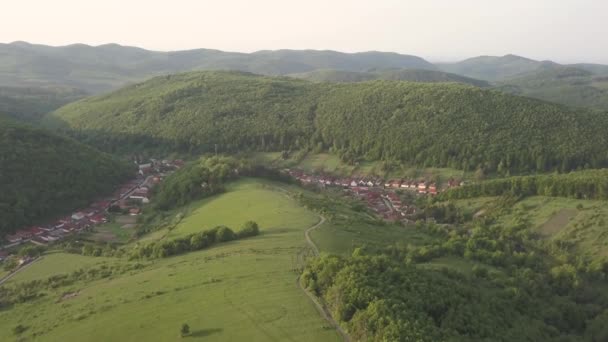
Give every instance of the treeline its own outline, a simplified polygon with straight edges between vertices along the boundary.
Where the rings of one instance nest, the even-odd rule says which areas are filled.
[[[191,201],[216,194],[223,191],[225,182],[238,177],[240,173],[246,173],[249,166],[244,161],[229,157],[215,157],[203,158],[187,164],[181,169],[165,179],[157,189],[155,189],[154,195],[153,206],[158,209],[163,210],[167,210],[187,204]]]
[[[471,277],[447,268],[437,269],[408,264],[387,255],[375,256],[354,256],[348,259],[336,256],[325,256],[314,261],[308,266],[302,276],[303,282],[310,290],[322,295],[333,314],[347,329],[352,339],[356,341],[524,341],[604,341],[608,334],[608,327],[604,324],[608,314],[606,294],[584,286],[574,294],[566,297],[557,295],[545,276],[524,270],[510,277],[488,277],[486,272],[478,271]],[[562,277],[557,271],[555,278]]]
[[[520,217],[514,226],[504,227],[479,221],[471,230],[465,228],[453,229],[433,224],[417,224],[418,228],[435,237],[434,242],[420,246],[393,246],[378,254],[366,255],[365,249],[356,249],[351,258],[325,256],[312,261],[303,272],[302,280],[308,289],[323,297],[334,315],[348,330],[353,340],[376,341],[604,341],[608,334],[605,320],[608,315],[608,296],[603,289],[608,276],[608,262],[593,262],[561,250],[558,242],[548,246],[528,229],[529,223]],[[445,261],[436,266],[431,262],[440,257],[444,260],[467,260],[474,265],[470,274],[448,268],[451,263]]]
[[[285,78],[272,78],[237,72],[195,72],[155,78],[103,96],[90,98],[65,106],[46,119],[90,142],[107,149],[168,147],[185,152],[212,152],[217,148],[221,152],[309,150],[330,150],[349,162],[361,159],[405,162],[421,166],[450,167],[459,169],[501,173],[540,171],[567,171],[586,168],[598,168],[608,165],[608,138],[604,133],[608,125],[608,114],[582,110],[572,110],[561,106],[469,86],[454,84],[426,84],[392,81],[377,81],[347,84],[314,83]]]
[[[0,194],[0,237],[15,230],[44,219],[63,214],[84,205],[112,191],[116,185],[129,177],[133,171],[128,165],[106,154],[68,138],[62,137],[47,131],[19,124],[9,120],[0,120],[0,183],[2,187]]]
[[[491,180],[466,185],[458,188],[454,188],[442,193],[437,197],[440,199],[455,199],[476,197],[483,196],[499,196],[505,194],[510,194],[518,196],[531,196],[535,195],[559,197],[565,197],[581,199],[608,199],[608,169],[601,169],[599,170],[588,170],[563,174],[555,174],[511,177]]]
[[[138,248],[131,252],[130,257],[134,259],[142,259],[163,258],[188,252],[202,250],[217,244],[259,235],[259,227],[257,223],[252,221],[247,221],[239,231],[235,232],[231,229],[225,226],[218,226],[208,230],[167,241],[161,241],[145,245]]]

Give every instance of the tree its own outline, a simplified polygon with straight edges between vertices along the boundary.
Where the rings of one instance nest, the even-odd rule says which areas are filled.
[[[190,334],[190,328],[188,324],[187,323],[183,323],[180,330],[180,334],[183,338],[184,337]]]
[[[243,224],[243,225],[239,231],[238,230],[237,236],[240,238],[246,237],[255,236],[259,234],[259,227],[257,223],[253,221],[248,221]]]

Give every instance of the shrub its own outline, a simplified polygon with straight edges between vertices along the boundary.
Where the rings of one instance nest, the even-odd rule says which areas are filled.
[[[236,234],[229,228],[225,226],[219,226],[217,229],[216,238],[217,242],[224,242],[234,240],[236,239]]]
[[[259,235],[259,227],[257,223],[253,221],[248,221],[243,224],[243,225],[237,234],[238,238],[242,238],[247,237]]]

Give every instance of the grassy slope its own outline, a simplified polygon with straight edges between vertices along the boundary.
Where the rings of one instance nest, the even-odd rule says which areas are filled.
[[[261,187],[257,181],[247,180],[232,185],[228,193],[203,202],[172,234],[183,234],[213,222],[236,225],[247,219],[257,220],[262,226],[262,236],[218,246],[208,250],[160,260],[142,270],[111,279],[75,285],[67,289],[59,289],[53,294],[31,303],[18,306],[11,310],[0,313],[0,340],[11,340],[11,328],[22,322],[31,327],[26,334],[43,333],[37,340],[60,341],[77,340],[85,335],[89,341],[128,340],[160,340],[165,341],[178,340],[178,329],[184,321],[190,324],[195,340],[224,341],[232,340],[267,341],[334,341],[339,339],[333,329],[328,329],[313,306],[295,284],[296,273],[291,272],[298,254],[305,246],[303,231],[317,220],[317,216],[300,207],[282,193]],[[81,291],[77,297],[58,303],[61,293],[68,291]],[[14,281],[31,278],[36,273],[25,269]],[[39,267],[55,264],[52,258],[40,261]],[[79,256],[68,256],[81,265],[86,266]],[[257,206],[244,210],[249,202],[255,202]]]
[[[356,165],[349,165],[341,161],[338,156],[328,153],[311,153],[299,162],[293,159],[284,160],[280,159],[280,153],[272,152],[259,152],[253,154],[253,159],[259,163],[265,163],[273,165],[277,167],[289,167],[298,168],[311,173],[323,171],[337,176],[376,175],[387,178],[412,178],[439,179],[444,181],[452,177],[459,179],[470,179],[474,176],[472,172],[467,172],[450,168],[420,168],[404,164],[400,165],[396,165],[388,172],[382,170],[380,161],[363,161]]]
[[[514,205],[511,212],[499,218],[499,224],[510,225],[514,224],[515,216],[523,212],[529,223],[534,230],[550,239],[558,239],[573,242],[578,253],[594,258],[603,258],[608,257],[608,230],[606,224],[608,220],[608,202],[604,201],[580,200],[575,199],[535,196],[523,199]],[[471,212],[477,212],[493,200],[491,198],[476,198],[456,201],[457,205]]]

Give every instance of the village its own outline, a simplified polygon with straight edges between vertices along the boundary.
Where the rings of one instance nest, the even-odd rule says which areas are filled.
[[[40,246],[44,246],[81,232],[90,231],[94,227],[108,222],[113,214],[136,216],[141,213],[142,206],[150,202],[153,187],[160,183],[167,176],[184,165],[183,160],[163,160],[151,159],[143,164],[136,159],[137,170],[133,178],[119,186],[111,195],[102,197],[96,200],[87,207],[75,210],[70,214],[58,218],[47,223],[19,229],[14,233],[5,237],[5,243],[0,249],[0,262],[11,254],[10,250],[15,250],[18,246],[28,243]],[[19,262],[24,265],[31,260],[25,258]]]
[[[341,188],[346,194],[364,202],[369,209],[385,220],[394,222],[398,221],[409,222],[411,217],[417,213],[412,200],[408,201],[404,198],[414,195],[423,196],[434,196],[443,190],[464,185],[464,181],[450,178],[441,189],[436,183],[425,180],[400,179],[384,180],[378,177],[355,176],[347,178],[341,178],[326,174],[317,174],[311,175],[297,169],[284,169],[282,172],[299,181],[302,185],[317,186],[324,188]],[[404,196],[399,194],[409,193],[410,196]]]

